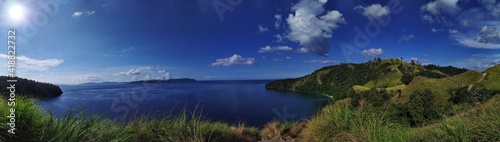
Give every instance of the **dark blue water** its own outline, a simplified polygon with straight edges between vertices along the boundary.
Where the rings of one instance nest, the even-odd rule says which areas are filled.
[[[235,123],[243,122],[248,125],[257,126],[262,126],[266,123],[273,120],[289,121],[303,119],[311,116],[326,104],[329,98],[319,95],[291,92],[271,90],[266,90],[264,86],[268,81],[199,81],[191,83],[140,83],[136,84],[116,83],[85,84],[79,85],[62,85],[60,86],[64,93],[60,97],[49,99],[39,101],[39,105],[47,111],[52,111],[55,115],[62,116],[69,110],[79,111],[86,110],[90,113],[105,116],[111,119],[128,120],[143,115],[147,115],[151,117],[161,117],[178,114],[183,110],[200,113],[204,117],[209,120],[222,121],[234,124]]]

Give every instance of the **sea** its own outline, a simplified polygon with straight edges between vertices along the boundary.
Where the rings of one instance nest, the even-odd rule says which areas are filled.
[[[142,117],[159,119],[180,114],[180,113],[195,114],[206,120],[215,121],[220,121],[232,124],[243,123],[248,126],[253,126],[260,127],[271,121],[296,121],[309,118],[315,114],[332,99],[319,94],[272,90],[265,88],[265,84],[273,80],[234,80],[232,81],[206,81],[166,83],[93,83],[74,85],[60,85],[63,92],[61,96],[53,98],[40,100],[36,103],[46,112],[61,117],[71,114],[83,113],[81,115],[98,115],[109,119],[121,121],[128,121]]]

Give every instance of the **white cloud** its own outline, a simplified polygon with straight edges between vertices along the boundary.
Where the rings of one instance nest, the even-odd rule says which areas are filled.
[[[264,47],[260,48],[258,52],[261,53],[267,53],[277,51],[291,51],[292,49],[291,47],[287,46],[277,46],[273,47],[269,46]]]
[[[419,60],[419,59],[415,57],[411,57],[410,60],[411,61],[413,61],[418,62]]]
[[[310,51],[306,48],[301,48],[297,51],[300,53],[308,53]]]
[[[433,28],[430,30],[434,33],[445,31],[443,29],[439,29]]]
[[[376,49],[374,48],[370,48],[372,49],[369,49],[361,51],[362,52],[360,53],[366,57],[373,56],[371,57],[376,57],[381,55],[385,52],[380,48]]]
[[[449,29],[449,33],[451,34],[455,34],[459,33],[459,31],[455,29]]]
[[[82,12],[75,12],[71,15],[74,17],[78,17],[82,15],[84,13]]]
[[[327,12],[326,14],[322,15],[325,10],[324,10],[323,6],[326,2],[326,0],[302,0],[298,3],[292,7],[294,14],[289,14],[287,20],[288,26],[290,29],[287,38],[294,42],[299,42],[302,47],[308,49],[307,51],[320,55],[326,56],[329,50],[329,43],[327,39],[331,37],[334,29],[338,28],[340,26],[337,24],[346,24],[346,23],[340,12],[335,10]]]
[[[426,4],[421,7],[422,10],[429,12],[434,15],[437,15],[442,13],[443,12],[449,13],[450,14],[454,14],[458,13],[461,9],[457,4],[459,0],[435,0],[437,1],[433,1]]]
[[[268,30],[270,30],[262,25],[258,25],[259,31],[260,33],[268,31]]]
[[[291,59],[291,57],[289,56],[284,57],[287,59]]]
[[[73,78],[73,82],[77,83],[81,83],[98,82],[104,82],[103,78],[100,76],[95,74],[92,74],[88,75],[82,75],[76,76]]]
[[[390,8],[387,6],[382,7],[380,4],[372,4],[372,5],[365,7],[360,5],[355,7],[354,6],[354,10],[358,10],[361,11],[362,15],[366,16],[370,21],[373,21],[377,19],[381,19],[390,14]]]
[[[114,76],[127,75],[138,75],[144,72],[151,70],[151,67],[142,67],[138,68],[133,68],[128,71],[124,72],[119,72],[114,74]]]
[[[429,23],[433,23],[434,21],[434,20],[431,15],[425,14],[421,16],[423,17],[422,18],[423,20],[428,22]]]
[[[475,48],[492,49],[500,49],[500,44],[486,43],[479,42],[475,40],[471,39],[457,39],[459,43],[466,46]]]
[[[204,77],[204,79],[216,79],[218,77],[211,76],[208,76]]]
[[[34,78],[42,78],[46,76],[44,75],[39,75]]]
[[[455,34],[454,35],[454,36],[458,42],[459,43],[465,46],[474,48],[493,49],[500,49],[500,31],[497,27],[491,26],[483,26],[478,32],[476,35],[468,35],[459,33]]]
[[[158,73],[165,73],[167,71],[165,70],[159,70]]]
[[[500,64],[500,54],[474,54],[467,58],[455,64],[458,66],[459,66],[471,69],[475,69],[479,71],[484,71],[484,70]]]
[[[407,35],[402,35],[402,38],[401,36],[398,42],[401,42],[406,41],[406,42],[411,40],[411,39],[415,38],[415,35],[414,34],[411,34]]]
[[[282,16],[280,15],[274,15],[274,16],[276,20],[274,25],[276,29],[280,29],[282,22]]]
[[[85,14],[88,16],[90,16],[96,13],[94,12],[96,11],[77,11],[78,12],[74,12],[72,15],[72,17],[79,17]]]
[[[130,48],[126,48],[121,51],[125,52],[130,51],[134,49],[134,47],[128,47]]]
[[[315,63],[328,64],[339,63],[339,61],[331,60],[308,60],[303,62],[310,63]]]
[[[217,59],[216,62],[215,62],[210,65],[215,66],[225,66],[242,65],[251,65],[255,64],[255,59],[253,58],[243,58],[241,55],[235,54],[234,55],[228,58],[225,58]]]
[[[495,0],[480,0],[484,8],[490,12],[492,16],[497,17],[497,18],[500,17],[500,2],[499,2]]]
[[[170,73],[168,72],[161,76],[163,78],[161,79],[167,80],[172,79],[172,77]]]
[[[500,30],[493,26],[484,26],[481,30],[478,35],[479,35],[478,42],[487,43],[499,43],[500,41]]]
[[[25,70],[44,71],[48,70],[48,68],[52,67],[56,67],[62,63],[64,62],[64,60],[58,59],[52,59],[40,60],[34,59],[24,56],[17,56],[16,58],[16,62],[18,69]],[[5,54],[0,54],[0,58],[8,59],[7,58],[9,57]]]

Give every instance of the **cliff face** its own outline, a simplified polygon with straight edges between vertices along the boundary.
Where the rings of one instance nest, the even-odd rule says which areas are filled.
[[[25,96],[37,98],[47,98],[60,96],[63,93],[59,86],[54,85],[49,83],[45,83],[18,77],[12,78],[5,76],[0,76],[0,93],[4,95],[5,96],[9,96],[10,93],[10,89],[6,88],[11,86],[11,84],[15,84],[15,92],[16,96]],[[17,82],[15,83],[8,83],[7,80],[17,80]]]

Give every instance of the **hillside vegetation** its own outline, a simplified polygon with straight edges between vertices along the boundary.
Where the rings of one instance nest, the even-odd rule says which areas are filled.
[[[379,58],[372,61],[360,64],[343,64],[325,67],[315,71],[310,74],[300,78],[280,80],[266,84],[266,88],[271,89],[285,90],[320,93],[332,96],[335,101],[349,104],[348,107],[353,108],[362,108],[368,111],[377,112],[383,111],[388,113],[384,117],[400,125],[412,127],[417,127],[422,126],[442,120],[444,118],[456,115],[455,109],[464,110],[473,103],[478,102],[485,102],[496,94],[500,93],[500,65],[495,66],[481,73],[476,71],[453,67],[452,66],[442,67],[434,65],[428,65],[424,66],[414,63],[407,63],[397,59],[392,59],[382,60]]]

